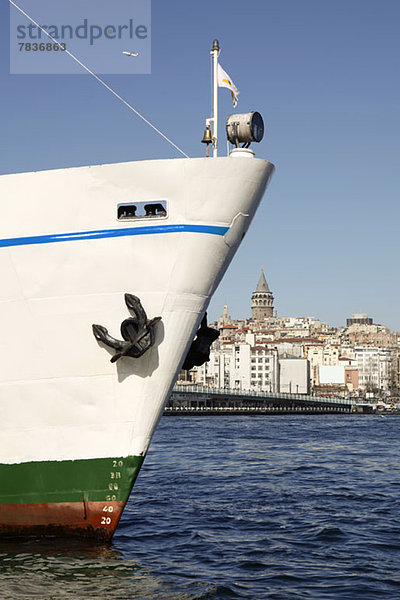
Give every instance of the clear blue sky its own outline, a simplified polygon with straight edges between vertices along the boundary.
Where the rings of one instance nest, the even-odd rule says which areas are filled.
[[[273,1],[213,0],[152,0],[152,74],[104,76],[114,88],[192,156],[203,155],[204,147],[200,143],[209,109],[209,52],[213,37],[219,38],[222,49],[220,61],[241,92],[237,111],[260,110],[266,123],[266,138],[256,149],[257,155],[273,162],[277,170],[251,229],[212,301],[208,317],[217,318],[226,302],[234,319],[250,316],[250,296],[257,283],[262,263],[280,315],[315,316],[339,327],[352,312],[368,312],[376,321],[400,331],[399,225],[400,221],[400,35],[400,0],[287,0]],[[7,0],[0,0],[1,51],[0,56],[0,173],[4,173],[150,158],[178,157],[173,149],[88,75],[9,75],[9,9]],[[224,117],[232,111],[229,90],[220,90],[221,137]]]

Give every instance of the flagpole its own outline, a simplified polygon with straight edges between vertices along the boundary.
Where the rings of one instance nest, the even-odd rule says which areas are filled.
[[[212,50],[213,58],[213,157],[217,157],[218,149],[218,57],[220,49],[218,40],[214,38]]]

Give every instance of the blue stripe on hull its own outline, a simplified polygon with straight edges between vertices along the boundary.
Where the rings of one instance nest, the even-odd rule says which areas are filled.
[[[148,235],[184,232],[210,234],[224,236],[230,227],[207,225],[183,224],[171,224],[169,225],[161,225],[98,230],[78,232],[23,237],[0,239],[0,247],[6,247],[37,244],[43,244],[70,241],[86,240],[141,235]]]

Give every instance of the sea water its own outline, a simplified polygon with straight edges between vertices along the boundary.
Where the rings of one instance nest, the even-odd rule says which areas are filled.
[[[294,599],[371,600],[400,598],[400,476],[399,443],[400,417],[372,415],[300,416],[165,417],[161,420],[142,470],[112,543],[106,546],[70,541],[40,541],[0,542],[0,599],[47,598],[51,599],[76,598],[166,600],[224,599],[234,598],[288,600]]]

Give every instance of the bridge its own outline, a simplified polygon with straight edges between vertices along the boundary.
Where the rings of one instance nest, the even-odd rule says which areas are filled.
[[[212,414],[216,415],[227,414],[297,414],[301,413],[308,414],[351,413],[355,402],[352,398],[327,397],[310,395],[266,392],[232,389],[210,388],[205,386],[187,385],[176,385],[172,393],[164,412],[165,415],[201,415]]]

